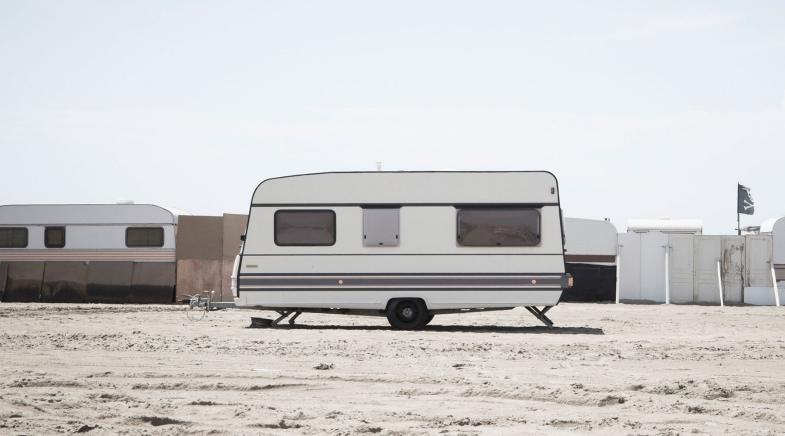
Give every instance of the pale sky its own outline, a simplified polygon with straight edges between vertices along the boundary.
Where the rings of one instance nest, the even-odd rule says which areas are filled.
[[[619,2],[295,1],[0,1],[0,204],[113,202],[125,200],[166,205],[198,214],[247,213],[252,191],[263,178],[319,171],[374,170],[378,160],[386,170],[550,170],[558,176],[566,216],[610,219],[624,232],[628,218],[703,218],[707,233],[733,233],[737,180],[752,188],[757,214],[743,218],[742,225],[754,225],[769,217],[785,216],[785,1]]]

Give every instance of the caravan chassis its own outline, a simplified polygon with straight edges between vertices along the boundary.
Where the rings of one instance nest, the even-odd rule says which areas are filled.
[[[289,316],[288,324],[291,326],[295,325],[295,320],[303,313],[314,313],[345,314],[363,316],[386,316],[387,312],[383,310],[361,309],[345,309],[335,308],[331,309],[323,308],[289,308],[258,306],[249,306],[242,309],[257,310],[266,310],[273,311],[279,314],[279,317],[274,320],[252,317],[252,327],[260,326],[269,327],[276,327]],[[509,310],[515,309],[513,307],[504,307],[500,308],[479,308],[457,309],[428,310],[429,316],[448,314]],[[553,306],[545,306],[541,309],[534,306],[524,306],[526,310],[534,316],[547,327],[553,327],[553,322],[545,315]]]

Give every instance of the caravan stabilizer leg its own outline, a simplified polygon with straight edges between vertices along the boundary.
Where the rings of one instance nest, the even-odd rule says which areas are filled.
[[[277,311],[277,312],[280,316],[272,322],[272,326],[276,326],[283,320],[293,313],[292,311]]]
[[[554,306],[546,306],[541,310],[533,306],[525,306],[526,309],[534,316],[548,327],[553,327],[553,323],[545,314]]]
[[[301,315],[303,313],[298,311],[294,313],[294,317],[293,315],[288,321],[289,325],[292,326],[295,324],[295,319],[296,321],[297,317]]]
[[[281,311],[276,311],[280,316],[271,323],[272,326],[277,326],[285,319],[291,315],[294,315],[287,321],[290,326],[295,324],[295,319],[303,313],[299,311],[293,311],[283,310]]]

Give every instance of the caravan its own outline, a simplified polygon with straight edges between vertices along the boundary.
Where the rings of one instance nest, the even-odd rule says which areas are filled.
[[[278,311],[282,317],[316,311],[378,315],[386,315],[393,328],[416,329],[423,327],[437,314],[506,309],[522,306],[547,325],[552,325],[545,313],[558,303],[563,290],[571,285],[571,277],[565,273],[563,231],[557,179],[548,172],[338,172],[290,176],[265,180],[254,191],[239,265],[236,303],[240,307],[253,307]]]
[[[0,205],[0,301],[89,302],[111,303],[120,302],[147,303],[171,303],[174,297],[176,273],[176,257],[175,244],[179,211],[148,204],[63,204],[59,205]]]

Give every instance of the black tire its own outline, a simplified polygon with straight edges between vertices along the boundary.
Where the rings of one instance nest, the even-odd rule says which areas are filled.
[[[388,321],[393,328],[397,330],[416,330],[421,329],[427,324],[429,315],[426,307],[423,301],[418,299],[396,299],[389,302],[387,310],[387,317]]]
[[[433,314],[429,314],[426,318],[426,325],[430,323],[434,318],[434,316]]]

